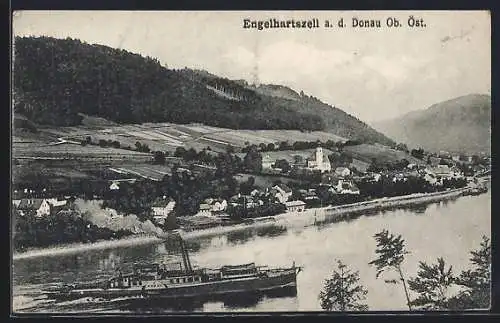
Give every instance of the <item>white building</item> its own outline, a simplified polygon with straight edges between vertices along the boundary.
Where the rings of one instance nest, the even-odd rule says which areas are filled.
[[[42,217],[50,214],[51,208],[51,206],[49,202],[45,199],[22,199],[18,207],[21,213],[21,215],[23,215],[28,211],[33,210],[31,211],[36,211],[36,216],[38,217]]]
[[[305,202],[298,200],[294,201],[289,201],[285,203],[287,210],[287,212],[300,212],[304,211],[305,207]]]
[[[117,182],[112,182],[112,183],[109,187],[110,190],[117,190],[121,189],[119,187],[119,183]]]
[[[211,206],[212,206],[212,211],[215,212],[221,212],[226,210],[228,205],[227,201],[224,199],[220,200],[216,200]]]
[[[212,216],[212,210],[210,205],[205,203],[201,203],[203,204],[200,204],[198,214],[197,212],[196,216]]]
[[[335,170],[335,175],[342,177],[345,177],[350,176],[351,172],[348,167],[337,167]]]
[[[322,172],[327,172],[331,170],[331,166],[330,162],[327,156],[325,159],[324,153],[321,147],[317,147],[315,152],[311,158],[307,160],[307,168],[314,170],[318,170]]]
[[[359,189],[350,181],[344,180],[340,179],[335,187],[336,192],[339,194],[352,194],[359,195],[360,193]]]
[[[65,200],[59,200],[56,198],[50,198],[46,200],[52,205],[52,206],[57,207],[63,206],[67,204],[67,201]]]
[[[154,203],[152,207],[153,216],[165,216],[165,217],[174,209],[175,205],[175,201],[171,199],[164,196],[163,199],[160,200]]]
[[[283,184],[272,186],[271,193],[275,198],[277,198],[280,203],[284,203],[287,202],[292,195],[292,190],[287,186]]]

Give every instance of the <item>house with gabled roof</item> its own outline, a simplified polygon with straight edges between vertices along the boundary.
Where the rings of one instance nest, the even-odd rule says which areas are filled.
[[[284,203],[287,202],[292,195],[292,189],[284,184],[277,184],[272,187],[269,191],[273,197],[275,197],[280,203]]]
[[[30,211],[35,211],[35,213],[37,217],[41,217],[49,215],[51,211],[51,206],[47,199],[22,199],[20,203],[19,204],[18,209],[22,215],[23,215]]]
[[[175,205],[175,201],[171,198],[164,196],[162,197],[164,198],[158,199],[153,203],[152,208],[153,216],[166,216],[174,209]]]

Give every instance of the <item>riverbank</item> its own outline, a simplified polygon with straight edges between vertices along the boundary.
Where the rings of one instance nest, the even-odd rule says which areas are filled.
[[[192,239],[202,237],[216,236],[234,232],[274,226],[279,225],[289,227],[304,227],[316,224],[322,222],[333,222],[344,219],[351,213],[358,213],[364,211],[380,211],[417,204],[425,204],[460,197],[458,196],[469,195],[473,192],[471,187],[466,187],[442,192],[428,193],[420,193],[402,196],[398,196],[389,198],[381,198],[368,201],[337,206],[330,206],[319,208],[311,208],[301,212],[288,212],[269,217],[252,219],[252,222],[210,228],[190,231],[178,230],[183,239]],[[161,242],[172,233],[167,233],[157,235],[144,235],[128,237],[120,239],[108,241],[101,241],[87,244],[83,243],[66,245],[40,249],[35,249],[20,253],[13,253],[13,260],[46,256],[52,256],[82,252],[90,250],[114,248],[142,244],[148,244]]]
[[[162,239],[155,235],[136,235],[114,240],[105,240],[92,243],[75,243],[45,248],[35,249],[30,250],[20,253],[13,253],[13,260],[17,260],[38,257],[56,256],[66,254],[76,253],[99,249],[103,250],[105,249],[135,245],[144,244],[148,244],[162,241]]]
[[[344,219],[350,214],[358,213],[364,211],[379,211],[419,204],[426,204],[459,197],[465,195],[469,195],[473,192],[471,187],[466,187],[442,192],[428,193],[422,193],[386,198],[381,198],[368,201],[336,206],[331,206],[307,209],[301,212],[288,212],[265,218],[256,218],[253,222],[248,223],[225,226],[189,231],[180,230],[181,236],[185,239],[214,236],[224,234],[251,229],[276,226],[283,226],[297,228],[310,226],[322,222],[333,222]]]

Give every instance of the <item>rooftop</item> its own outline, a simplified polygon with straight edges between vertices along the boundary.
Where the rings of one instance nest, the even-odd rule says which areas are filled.
[[[298,200],[294,201],[285,202],[286,207],[293,206],[300,206],[305,205],[305,202]]]

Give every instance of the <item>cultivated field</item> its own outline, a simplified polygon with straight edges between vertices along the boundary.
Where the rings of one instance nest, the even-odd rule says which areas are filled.
[[[167,166],[159,165],[125,165],[118,167],[110,167],[109,169],[117,173],[125,175],[130,175],[133,177],[139,177],[151,180],[158,181],[162,180],[165,175],[171,175],[171,168]]]
[[[199,150],[208,147],[215,151],[224,151],[230,145],[237,149],[242,148],[249,144],[272,143],[277,144],[285,140],[291,143],[298,141],[324,141],[331,140],[335,142],[347,140],[346,139],[327,132],[320,131],[312,132],[302,132],[295,130],[237,130],[213,127],[197,124],[180,125],[167,123],[147,123],[138,125],[83,126],[71,127],[48,128],[42,130],[55,139],[60,138],[66,140],[82,141],[89,135],[94,143],[103,140],[119,141],[121,147],[128,147],[135,148],[136,141],[148,145],[152,151],[175,151],[176,147],[192,148]]]
[[[398,161],[403,159],[407,159],[411,163],[420,164],[424,164],[425,162],[414,157],[402,151],[392,149],[388,147],[379,145],[375,145],[361,144],[362,145],[350,146],[344,147],[343,151],[350,155],[354,158],[362,161],[367,163],[371,163],[373,157],[380,162],[393,162]]]

